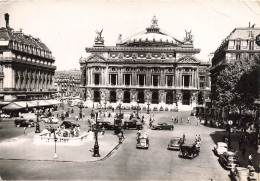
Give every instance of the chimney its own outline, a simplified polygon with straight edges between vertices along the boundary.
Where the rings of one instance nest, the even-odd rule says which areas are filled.
[[[9,25],[9,14],[7,13],[5,14],[6,28],[9,29],[10,28]]]
[[[250,23],[249,21],[249,28],[251,28]]]

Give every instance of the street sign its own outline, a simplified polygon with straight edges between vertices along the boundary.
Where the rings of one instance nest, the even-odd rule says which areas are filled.
[[[258,46],[260,46],[260,35],[259,33],[256,37],[256,40],[255,41]]]
[[[233,123],[232,119],[231,121],[230,119],[228,122],[229,125],[232,125]]]

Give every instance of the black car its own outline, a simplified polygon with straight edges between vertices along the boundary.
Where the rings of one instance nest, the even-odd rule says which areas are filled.
[[[103,127],[107,130],[114,130],[114,125],[112,124],[108,121],[103,121],[101,122],[97,122],[99,130],[100,129],[104,128]]]
[[[138,122],[134,120],[128,120],[130,121],[125,121],[123,127],[125,129],[136,129],[140,130],[143,129],[142,123],[140,122]]]
[[[63,121],[63,122],[60,126],[60,127],[63,126],[65,127],[65,129],[71,128],[80,127],[80,125],[78,124],[73,123],[69,121]]]
[[[19,119],[15,119],[14,122],[15,126],[18,127],[34,127],[36,125],[34,121],[33,120]]]
[[[188,158],[193,158],[199,155],[200,149],[201,148],[197,147],[198,146],[194,143],[195,144],[183,144],[180,146],[180,150],[179,157]]]
[[[175,127],[171,124],[163,123],[157,123],[156,125],[152,125],[151,129],[154,130],[173,130],[174,128]]]

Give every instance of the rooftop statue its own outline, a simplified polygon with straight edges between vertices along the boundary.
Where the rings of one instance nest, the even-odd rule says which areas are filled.
[[[185,29],[186,35],[186,37],[184,39],[185,42],[188,42],[193,43],[193,36],[191,34],[191,29],[190,31],[186,31]]]
[[[95,38],[95,42],[102,42],[103,44],[104,40],[104,36],[103,38],[102,35],[103,29],[99,32],[100,31],[96,31],[97,37]]]
[[[151,28],[158,28],[158,23],[157,25],[158,19],[157,21],[156,16],[154,16],[152,20],[152,23]]]

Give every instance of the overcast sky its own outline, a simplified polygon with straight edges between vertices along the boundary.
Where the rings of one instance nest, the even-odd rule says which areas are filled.
[[[208,55],[216,50],[221,43],[235,27],[247,27],[249,23],[256,24],[256,27],[260,27],[260,0],[246,1],[184,1],[165,1],[150,1],[146,0],[140,1],[101,0],[97,1],[63,0],[47,0],[43,1],[29,0],[24,0],[8,1],[0,0],[0,27],[5,26],[4,14],[9,12],[10,18],[10,26],[16,30],[22,28],[24,33],[40,38],[49,48],[56,59],[55,64],[58,70],[79,69],[79,61],[80,57],[86,57],[85,47],[89,47],[93,46],[96,30],[100,31],[102,29],[106,46],[115,46],[119,34],[122,34],[123,39],[145,30],[151,24],[151,20],[155,15],[158,20],[158,26],[175,37],[181,40],[185,37],[185,29],[188,31],[192,30],[194,37],[194,46],[201,49],[201,53],[196,57],[203,61],[208,61]]]

